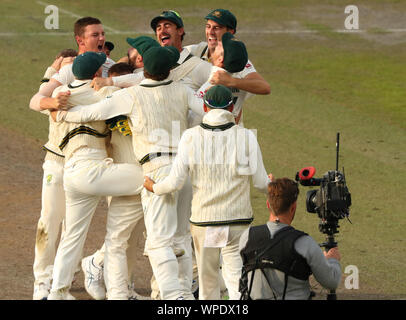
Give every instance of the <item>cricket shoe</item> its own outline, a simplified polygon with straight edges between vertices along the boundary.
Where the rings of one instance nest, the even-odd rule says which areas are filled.
[[[42,282],[41,283],[34,285],[33,300],[47,300],[47,298],[50,292],[50,285],[46,283]]]
[[[84,258],[83,258],[81,263],[83,272],[85,276],[84,283],[85,288],[87,292],[93,299],[98,300],[102,300],[106,299],[106,290],[104,282],[103,271],[103,265],[98,265],[94,263],[94,256],[89,256]]]
[[[191,290],[193,295],[196,300],[198,300],[199,294],[199,286],[198,279],[193,279],[192,282],[192,288]]]
[[[62,289],[58,289],[57,291],[53,291],[51,290],[50,294],[48,296],[47,300],[76,300],[76,298],[72,295],[70,294],[69,289],[70,288],[64,288]]]
[[[151,297],[145,296],[140,295],[140,294],[135,291],[134,284],[132,284],[128,286],[129,292],[129,296],[128,300],[152,300]]]

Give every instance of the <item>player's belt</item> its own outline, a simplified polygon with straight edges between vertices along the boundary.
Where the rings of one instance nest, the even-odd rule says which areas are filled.
[[[155,153],[150,153],[144,156],[139,162],[142,165],[152,160],[153,159],[163,156],[169,156],[176,155],[176,153],[170,152],[159,152]]]

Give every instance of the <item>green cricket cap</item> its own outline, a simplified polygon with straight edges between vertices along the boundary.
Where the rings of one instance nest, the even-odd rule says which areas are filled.
[[[72,67],[73,75],[74,73],[75,78],[79,80],[83,80],[92,79],[95,74],[98,70],[104,63],[106,61],[106,57],[105,53],[101,52],[91,52],[89,51],[77,56],[74,60]]]
[[[155,32],[157,24],[161,20],[168,20],[176,24],[178,28],[185,26],[183,24],[183,23],[182,19],[178,13],[176,11],[172,10],[166,10],[168,11],[163,11],[160,15],[156,17],[151,20],[151,27]]]
[[[223,64],[224,62],[224,67],[228,72],[233,73],[242,71],[245,67],[248,61],[248,54],[244,43],[238,40],[230,33],[226,32],[222,37],[222,43],[224,51],[224,57]]]
[[[146,50],[143,56],[144,68],[148,73],[152,75],[156,75],[164,73],[168,71],[176,65],[179,59],[180,55],[178,49],[172,46],[163,47],[159,46],[153,46]]]
[[[203,98],[204,102],[205,105],[210,108],[215,109],[224,109],[230,106],[233,102],[233,98],[232,93],[230,89],[222,85],[215,85],[210,88],[205,94]]]
[[[227,27],[235,30],[236,31],[237,24],[237,20],[235,16],[228,10],[224,9],[216,9],[212,11],[204,18],[207,20],[212,20],[218,23]]]
[[[144,52],[148,49],[155,46],[156,47],[161,45],[154,39],[148,36],[140,36],[136,38],[127,38],[126,40],[128,44],[137,50],[139,54],[143,57]]]

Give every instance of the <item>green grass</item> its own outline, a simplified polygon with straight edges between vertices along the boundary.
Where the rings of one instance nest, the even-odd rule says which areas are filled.
[[[351,264],[359,267],[361,281],[360,290],[393,296],[405,293],[406,271],[405,242],[402,236],[405,228],[406,146],[406,74],[403,70],[406,45],[404,40],[383,44],[372,37],[391,36],[382,27],[370,26],[361,20],[360,25],[368,31],[368,38],[359,33],[335,33],[335,28],[343,28],[344,6],[341,1],[225,1],[224,7],[232,9],[238,18],[237,36],[246,43],[250,58],[257,69],[271,84],[272,92],[270,96],[255,96],[249,99],[245,106],[244,122],[247,128],[256,128],[267,170],[279,177],[286,176],[293,178],[300,168],[311,165],[316,167],[318,177],[335,168],[335,140],[337,131],[341,133],[340,168],[344,166],[349,189],[352,195],[351,222],[342,219],[338,240],[342,257],[342,269]],[[44,32],[44,7],[29,1],[1,1],[0,32],[22,33],[16,36],[2,36],[0,43],[3,76],[0,88],[0,125],[46,142],[48,129],[46,117],[28,109],[29,100],[36,91],[43,73],[54,57],[62,48],[75,47],[72,35],[38,36],[23,34],[29,32]],[[165,9],[175,9],[183,16],[187,34],[185,45],[204,40],[204,16],[219,5],[217,1],[172,1],[164,4],[160,1],[122,1],[68,1],[53,1],[54,4],[77,14],[97,16],[109,27],[123,31],[134,31],[133,35],[107,34],[107,38],[117,44],[112,56],[117,59],[124,55],[128,47],[124,38],[150,32],[149,22],[151,18]],[[311,188],[301,187],[294,226],[311,234],[317,241],[324,241],[323,235],[318,232],[318,217],[305,212],[305,194]],[[406,6],[402,1],[386,1],[386,7],[379,1],[356,1],[360,6],[360,20],[364,12],[391,10],[404,11]],[[256,224],[264,223],[268,217],[264,195],[252,189],[252,201]],[[305,29],[315,31],[307,34],[292,34],[258,33],[256,30]],[[70,32],[76,18],[60,13],[60,32]]]

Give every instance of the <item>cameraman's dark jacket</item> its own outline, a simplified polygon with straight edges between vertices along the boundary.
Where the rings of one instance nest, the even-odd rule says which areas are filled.
[[[302,257],[310,269],[317,281],[324,287],[328,289],[336,289],[341,279],[341,268],[338,260],[334,259],[326,259],[319,245],[307,234],[298,238],[294,244],[295,251]],[[256,271],[253,281],[252,288],[250,295],[252,299],[276,299],[281,299],[284,291],[285,277],[284,272],[273,269],[264,269],[272,287],[271,289],[265,277],[260,270]],[[309,298],[310,294],[310,285],[308,279],[304,280],[289,276],[286,291],[285,299],[292,300],[304,300]],[[272,238],[282,229],[289,226],[282,223],[268,222],[267,225]],[[244,249],[248,239],[249,229],[241,235],[240,244],[240,250]],[[251,272],[248,275],[248,286],[251,286]]]

